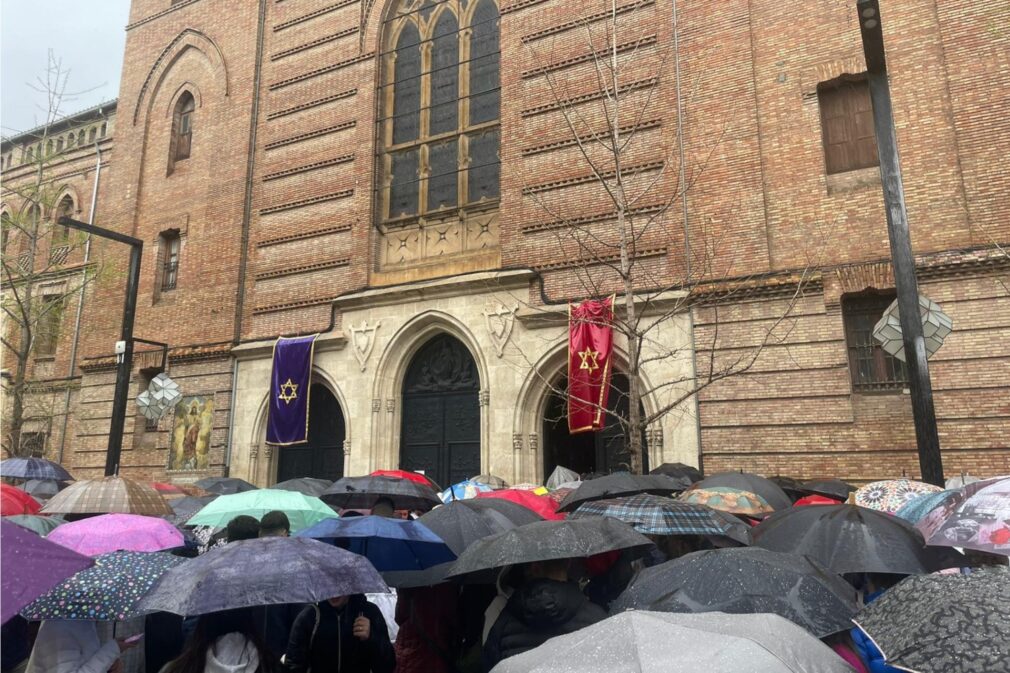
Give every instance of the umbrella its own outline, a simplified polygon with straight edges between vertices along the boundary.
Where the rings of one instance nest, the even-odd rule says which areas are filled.
[[[453,576],[517,564],[557,559],[584,558],[605,552],[626,549],[644,550],[652,545],[651,541],[624,523],[610,518],[586,518],[575,520],[537,522],[509,530],[477,541],[461,554],[449,574]]]
[[[30,495],[39,500],[48,500],[67,486],[67,482],[39,479],[29,479],[22,485],[22,489]]]
[[[706,505],[711,508],[735,514],[759,517],[772,512],[773,508],[766,500],[757,494],[728,487],[712,487],[708,488],[694,488],[684,492],[678,497],[684,502],[702,505]]]
[[[223,528],[236,516],[247,515],[260,519],[267,513],[273,511],[283,511],[290,521],[291,532],[297,532],[327,518],[337,518],[337,513],[318,498],[293,491],[270,489],[258,489],[252,491],[218,496],[185,523],[191,526],[199,525]]]
[[[200,497],[188,496],[181,498],[175,499],[169,502],[170,506],[174,513],[166,518],[176,525],[183,525],[198,512],[219,496],[214,495]]]
[[[332,543],[343,542],[340,546],[365,557],[381,572],[396,571],[423,570],[432,566],[452,561],[457,557],[441,539],[421,522],[373,516],[364,516],[324,520],[298,533],[298,537],[308,537]]]
[[[581,481],[581,476],[576,472],[562,466],[557,465],[546,481],[545,485],[549,490],[553,490],[564,484]]]
[[[846,501],[850,493],[857,489],[847,483],[838,479],[828,479],[826,480],[816,480],[805,482],[799,488],[803,493],[823,496],[835,499],[842,502]]]
[[[639,532],[648,535],[696,535],[726,537],[745,545],[750,543],[749,527],[737,518],[704,505],[700,505],[647,494],[639,494],[621,498],[585,502],[569,515],[571,519],[599,516],[615,518],[629,524]]]
[[[56,516],[32,515],[14,515],[3,517],[3,520],[35,533],[41,536],[45,536],[57,527],[67,522],[62,517]]]
[[[852,673],[852,669],[837,654],[806,631],[785,619],[772,614],[730,615],[721,613],[677,614],[629,610],[572,633],[554,638],[537,648],[503,660],[491,673],[668,673],[672,671],[702,671],[712,673]]]
[[[314,603],[334,597],[364,593],[387,593],[388,588],[370,562],[361,556],[317,540],[299,537],[269,537],[235,542],[213,549],[166,574],[162,582],[143,602],[144,608],[187,616],[245,607],[294,603]]]
[[[771,515],[751,530],[754,545],[775,551],[807,555],[836,573],[876,573],[915,574],[929,572],[948,565],[957,565],[957,561],[941,549],[925,547],[921,534],[905,521],[878,511],[847,504],[810,507],[796,507]]]
[[[869,483],[855,491],[854,498],[854,503],[860,506],[892,514],[899,510],[904,504],[921,494],[941,492],[942,488],[922,482],[905,479],[893,479]]]
[[[487,484],[491,486],[495,489],[501,489],[508,488],[508,484],[503,478],[488,473],[477,475],[472,478],[472,479],[481,483]]]
[[[106,514],[65,524],[48,535],[49,540],[85,555],[95,556],[116,551],[154,552],[181,547],[184,543],[183,535],[173,524],[161,518],[127,514]]]
[[[800,497],[794,504],[794,506],[827,505],[833,505],[842,504],[842,501],[837,499],[815,494]]]
[[[696,467],[678,462],[672,463],[664,463],[650,471],[650,474],[661,474],[672,477],[676,479],[686,479],[693,483],[703,479],[703,473]]]
[[[150,482],[151,486],[165,497],[174,496],[184,496],[186,495],[184,491],[174,484],[161,482]]]
[[[512,489],[517,490],[521,490],[533,492],[539,495],[543,495],[549,492],[547,488],[539,484],[526,482],[511,486]]]
[[[634,608],[667,612],[723,612],[737,614],[770,613],[786,618],[820,638],[851,628],[851,619],[858,607],[858,594],[845,580],[806,557],[780,553],[758,548],[736,548],[700,551],[643,570],[611,606],[611,613]]]
[[[23,609],[20,615],[31,621],[47,619],[74,619],[100,621],[121,621],[141,616],[149,611],[140,606],[140,601],[169,569],[184,565],[185,559],[169,554],[119,551],[95,557],[94,566],[80,572],[65,580]]]
[[[778,484],[764,477],[750,473],[724,472],[712,475],[697,483],[697,488],[706,489],[713,487],[726,487],[756,494],[765,500],[775,510],[788,509],[792,504],[792,500]]]
[[[324,502],[341,509],[372,509],[380,499],[388,499],[392,501],[394,509],[417,510],[429,510],[433,507],[442,503],[437,494],[430,486],[410,480],[383,476],[366,476],[364,477],[345,477],[338,480],[320,496]]]
[[[453,485],[441,492],[439,496],[443,503],[447,503],[456,500],[472,499],[482,492],[489,492],[495,490],[489,485],[473,480],[465,480]]]
[[[60,481],[69,481],[74,479],[62,465],[42,458],[32,457],[15,457],[0,461],[0,477],[9,478],[32,479]]]
[[[937,510],[940,514],[935,522],[923,520],[919,528],[926,536],[927,544],[934,545],[964,547],[995,554],[1010,556],[1010,477],[1003,477],[984,481],[974,482],[965,487],[961,493],[952,497],[944,506]]]
[[[229,477],[208,477],[195,482],[194,485],[210,493],[220,495],[226,495],[240,493],[258,489],[258,487],[242,479]]]
[[[553,520],[563,520],[566,515],[556,512],[557,505],[551,498],[545,495],[538,495],[532,491],[522,490],[512,488],[477,494],[477,499],[500,499],[520,505],[534,512],[544,519]]]
[[[777,475],[768,478],[768,480],[780,487],[791,499],[795,500],[805,494],[800,480],[790,477],[782,475]]]
[[[128,513],[155,516],[171,514],[172,510],[162,496],[148,484],[117,476],[112,476],[99,479],[78,481],[63,490],[51,499],[43,509],[43,513],[74,514]]]
[[[963,574],[939,574],[907,577],[858,613],[854,621],[873,640],[884,656],[887,664],[922,673],[987,673],[1006,670],[1010,659],[1010,574],[1004,566]]]
[[[478,540],[530,523],[544,520],[528,508],[506,500],[493,498],[482,498],[451,502],[424,514],[417,520],[443,540],[452,552],[457,556]],[[421,571],[388,572],[383,575],[388,584],[401,588],[429,586],[446,581],[445,577],[453,563],[443,563]]]
[[[969,475],[962,472],[959,476],[948,478],[945,482],[944,489],[960,489],[970,484],[981,480],[980,478]]]
[[[319,497],[333,482],[329,480],[316,478],[303,477],[288,480],[275,484],[269,488],[277,490],[285,490],[298,492],[308,496]]]
[[[683,491],[691,485],[687,478],[677,479],[664,475],[635,475],[625,472],[619,472],[613,474],[582,482],[578,488],[562,501],[558,511],[572,511],[583,502],[645,493],[668,496],[676,492]]]
[[[404,479],[412,482],[431,487],[436,490],[439,490],[437,484],[427,476],[419,472],[403,470],[375,470],[368,476],[381,476],[399,479]]]
[[[895,516],[903,519],[913,524],[916,524],[934,510],[941,506],[951,498],[961,493],[956,489],[950,489],[935,493],[927,493],[919,495],[907,502],[895,512]]]
[[[0,585],[2,592],[0,622],[6,622],[26,605],[55,586],[66,578],[92,565],[94,561],[84,556],[48,541],[12,523],[3,521],[0,525],[0,562],[3,570]]]
[[[24,514],[35,514],[40,511],[41,505],[28,494],[24,491],[16,487],[6,484],[0,484],[0,513],[3,516],[8,516]]]

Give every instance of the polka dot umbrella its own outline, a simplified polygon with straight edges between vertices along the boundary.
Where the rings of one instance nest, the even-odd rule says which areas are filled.
[[[183,563],[185,559],[165,553],[113,552],[95,558],[95,565],[68,578],[24,608],[20,614],[30,621],[49,619],[64,619],[102,621],[121,621],[144,615],[138,604],[169,569]]]

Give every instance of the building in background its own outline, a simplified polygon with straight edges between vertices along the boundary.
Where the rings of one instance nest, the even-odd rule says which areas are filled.
[[[610,227],[613,215],[568,123],[574,112],[594,124],[604,98],[596,80],[610,4],[552,0],[373,0],[254,2],[135,0],[131,10],[115,129],[116,160],[102,176],[97,223],[145,240],[143,275],[135,334],[168,344],[167,369],[186,394],[179,407],[156,424],[128,418],[121,470],[160,479],[186,480],[224,472],[262,484],[297,476],[333,477],[395,467],[424,470],[442,482],[489,471],[513,482],[542,480],[558,462],[583,471],[615,470],[628,461],[619,431],[572,437],[564,427],[565,301],[586,298],[585,261],[573,254],[571,231]],[[837,476],[854,481],[918,470],[904,369],[872,343],[869,332],[894,295],[871,116],[853,2],[838,1],[792,13],[771,2],[630,0],[618,5],[621,104],[632,110],[621,130],[636,139],[624,158],[630,185],[647,186],[634,214],[656,222],[635,248],[648,289],[691,287],[690,302],[665,320],[654,336],[658,353],[640,372],[649,385],[676,384],[642,400],[648,414],[743,355],[754,360],[744,371],[704,386],[645,432],[647,463],[702,462],[706,471],[741,469],[800,477]],[[1010,176],[1001,159],[1010,152],[1010,66],[1006,61],[1008,9],[978,0],[956,8],[933,2],[883,8],[896,120],[921,291],[951,314],[956,329],[930,363],[947,472],[1009,472],[1010,260],[995,244],[1010,241]],[[100,474],[104,461],[122,294],[95,289],[85,302],[66,464],[79,476]],[[307,445],[276,448],[264,444],[272,344],[279,335],[318,333]],[[160,370],[161,352],[140,345],[134,372],[135,394]],[[181,443],[191,417],[200,418],[201,458],[181,461]],[[126,252],[102,243],[91,253],[122,269]],[[23,146],[30,138],[11,138],[3,148]],[[602,278],[610,261],[595,257]]]

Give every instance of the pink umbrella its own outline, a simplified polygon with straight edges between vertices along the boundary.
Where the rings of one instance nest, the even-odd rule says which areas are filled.
[[[95,556],[116,551],[153,552],[184,546],[183,534],[174,525],[163,519],[141,515],[113,513],[89,518],[62,525],[48,535],[46,539],[88,556]]]

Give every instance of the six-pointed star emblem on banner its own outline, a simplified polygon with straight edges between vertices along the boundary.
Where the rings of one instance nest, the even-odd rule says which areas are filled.
[[[287,404],[296,399],[297,399],[297,392],[298,384],[294,384],[290,377],[286,382],[281,385],[278,399],[282,400]]]
[[[599,366],[597,360],[599,353],[589,348],[585,350],[577,353],[581,359],[580,370],[586,370],[593,371],[599,369]]]

